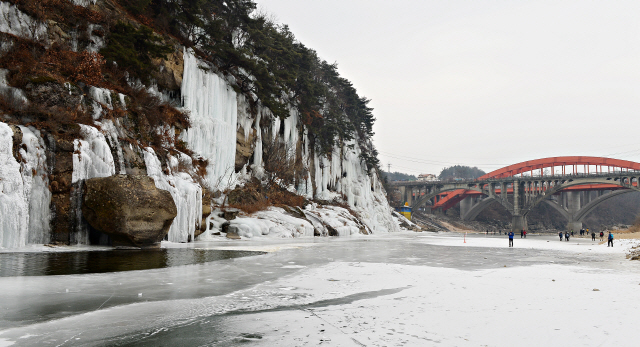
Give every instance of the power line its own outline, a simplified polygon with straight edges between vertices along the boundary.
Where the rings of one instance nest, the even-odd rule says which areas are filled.
[[[425,164],[440,165],[463,165],[463,163],[459,162],[448,162],[442,161],[428,160],[416,158],[400,155],[389,153],[390,152],[379,151],[379,153],[392,158],[406,161]],[[464,165],[486,166],[497,166],[501,167],[511,165],[509,164],[499,164],[477,163],[464,163]]]

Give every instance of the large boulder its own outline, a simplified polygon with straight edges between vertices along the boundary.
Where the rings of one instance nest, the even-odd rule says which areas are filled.
[[[125,246],[148,247],[158,244],[168,232],[171,224],[177,213],[177,209],[170,192],[156,188],[152,178],[145,175],[117,175],[109,177],[89,179],[85,181],[83,188],[84,189],[82,211],[84,217],[92,227],[111,236],[114,246]]]

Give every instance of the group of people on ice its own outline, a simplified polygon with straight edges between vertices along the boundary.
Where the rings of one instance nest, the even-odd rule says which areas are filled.
[[[567,231],[564,233],[561,231],[558,233],[560,241],[563,241],[563,236],[565,241],[569,241],[574,233],[572,229],[571,232]],[[609,230],[607,239],[608,241],[608,246],[614,247],[613,246],[614,235]],[[509,240],[509,247],[513,247],[514,232],[510,231],[508,234]],[[589,235],[589,229],[581,229],[580,232],[581,235]],[[527,233],[524,229],[521,232],[521,238],[526,238]],[[592,241],[595,241],[596,234],[593,230],[591,233]],[[600,230],[600,241],[603,241],[604,236],[604,232]]]
[[[558,233],[560,241],[563,241],[563,236],[564,234],[564,237],[565,241],[569,241],[570,237],[572,237],[574,233],[572,229],[570,234],[568,230],[563,234],[563,232],[561,231]],[[609,230],[607,238],[608,242],[608,248],[609,246],[613,247],[613,245],[614,235]],[[585,229],[581,229],[580,232],[581,235],[589,235],[589,229],[583,230]],[[593,230],[591,233],[592,241],[596,241],[596,234]],[[600,241],[603,241],[604,236],[604,232],[600,231],[599,235],[600,237]]]

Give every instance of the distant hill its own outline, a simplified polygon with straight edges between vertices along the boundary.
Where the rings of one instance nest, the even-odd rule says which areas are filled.
[[[459,178],[460,179],[474,179],[486,174],[483,170],[479,169],[476,167],[472,167],[459,165],[455,165],[455,166],[444,168],[441,172],[438,178],[442,180]]]
[[[386,172],[381,172],[382,175],[386,177],[390,181],[397,181],[401,180],[402,181],[413,181],[418,180],[416,176],[399,172],[390,172],[392,173]]]

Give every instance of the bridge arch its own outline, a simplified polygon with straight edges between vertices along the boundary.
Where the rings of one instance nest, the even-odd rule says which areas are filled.
[[[581,186],[593,184],[594,185],[600,184],[617,186],[633,191],[640,191],[640,187],[632,185],[633,179],[638,179],[635,177],[621,177],[618,179],[604,178],[592,177],[586,176],[588,177],[581,177],[573,179],[568,179],[565,181],[554,181],[559,184],[555,184],[549,189],[534,197],[534,199],[529,203],[527,208],[523,208],[522,213],[525,216],[537,205],[548,199],[555,194],[565,189],[576,186]],[[596,204],[592,207],[595,208]]]
[[[562,157],[550,157],[516,163],[493,171],[478,178],[480,180],[495,178],[500,178],[511,177],[528,172],[532,173],[540,169],[541,176],[545,176],[543,169],[548,168],[562,167],[562,175],[566,175],[564,169],[568,166],[574,167],[573,174],[577,174],[577,166],[583,166],[587,167],[596,166],[596,174],[599,167],[602,172],[602,167],[607,167],[609,171],[613,168],[614,173],[616,168],[621,171],[627,170],[640,171],[640,163],[625,160],[602,157],[580,156],[564,156]]]

